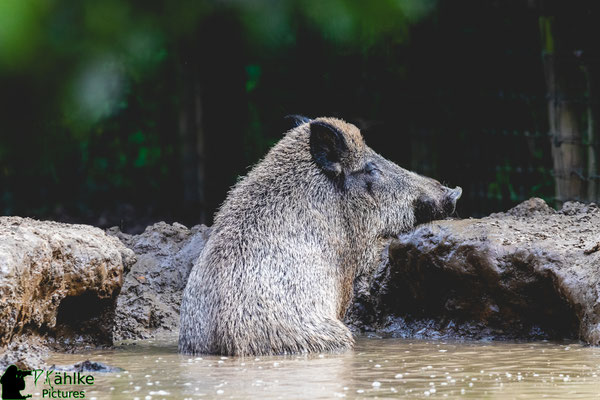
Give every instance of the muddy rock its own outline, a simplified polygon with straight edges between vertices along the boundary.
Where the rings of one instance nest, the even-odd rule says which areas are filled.
[[[85,360],[85,361],[71,365],[59,366],[53,365],[48,369],[57,371],[80,372],[108,373],[116,373],[121,372],[124,370],[118,367],[115,367],[99,362],[89,360]]]
[[[552,210],[543,200],[533,198],[506,212],[479,219],[434,221],[392,241],[383,257],[383,261],[373,276],[359,278],[356,285],[354,303],[347,316],[347,321],[355,330],[399,337],[501,339],[580,339],[595,346],[600,343],[600,208],[594,204],[566,203],[560,211]]]
[[[165,333],[176,332],[179,326],[179,310],[183,291],[193,264],[198,257],[210,233],[210,229],[203,225],[194,226],[190,229],[178,223],[170,224],[160,222],[148,227],[142,234],[132,235],[121,233],[118,228],[111,228],[106,232],[117,237],[136,254],[137,261],[126,275],[121,293],[117,300],[114,328],[114,340],[149,338]]]
[[[13,338],[8,345],[0,349],[0,371],[4,371],[9,365],[14,364],[20,369],[28,370],[29,369],[38,369],[46,367],[45,361],[49,356],[51,350],[43,338],[35,336],[21,336],[23,337]]]
[[[63,350],[89,345],[110,345],[112,341],[112,324],[115,301],[122,285],[123,271],[134,262],[134,253],[113,237],[107,236],[102,230],[90,226],[65,224],[17,217],[0,217],[0,351],[5,353],[2,357],[6,358],[8,353],[15,354],[27,353],[28,338],[32,338],[31,345],[37,348],[46,345],[54,349]]]

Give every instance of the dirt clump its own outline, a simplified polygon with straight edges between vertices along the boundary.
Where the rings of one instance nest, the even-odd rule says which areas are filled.
[[[210,232],[210,228],[200,224],[189,229],[180,223],[169,224],[160,222],[146,228],[144,232],[138,235],[123,234],[115,227],[108,230],[109,234],[118,238],[129,248],[135,252],[137,260],[125,276],[123,287],[117,301],[115,313],[114,332],[114,340],[151,338],[166,333],[176,332],[179,326],[179,310],[182,296],[191,268],[202,250]]]
[[[600,344],[600,250],[600,209],[597,205],[568,202],[557,212],[540,199],[532,198],[504,213],[497,213],[481,219],[434,221],[392,241],[382,263],[374,274],[357,280],[354,304],[346,319],[356,330],[401,337],[503,339],[580,339],[590,344]]]

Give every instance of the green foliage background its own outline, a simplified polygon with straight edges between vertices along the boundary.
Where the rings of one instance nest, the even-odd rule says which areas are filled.
[[[532,195],[550,198],[553,190],[538,29],[536,11],[514,2],[479,1],[387,0],[368,2],[353,0],[227,1],[1,0],[0,5],[0,213],[7,215],[20,215],[91,223],[103,226],[118,225],[133,232],[158,219],[177,220],[189,224],[208,221],[224,197],[229,186],[266,152],[292,124],[283,118],[286,114],[336,115],[357,123],[371,146],[399,164],[465,189],[459,214],[479,215],[508,207]],[[186,143],[181,128],[182,115],[190,108],[189,90],[201,99],[200,124],[204,154],[193,161],[205,172],[199,186],[201,194],[186,198]]]

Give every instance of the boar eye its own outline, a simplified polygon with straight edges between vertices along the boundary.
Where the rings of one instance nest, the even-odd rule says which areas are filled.
[[[366,174],[375,175],[381,173],[381,172],[374,163],[370,162],[369,162],[365,165],[364,170],[364,171]]]

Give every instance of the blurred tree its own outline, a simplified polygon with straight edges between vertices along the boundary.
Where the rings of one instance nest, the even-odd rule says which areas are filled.
[[[548,121],[538,27],[538,12],[524,2],[507,0],[389,0],[366,2],[358,0],[183,0],[175,2],[159,0],[0,0],[0,213],[110,226],[118,224],[128,231],[138,231],[158,219],[189,224],[209,222],[230,187],[291,127],[285,114],[330,115],[344,118],[360,126],[369,145],[401,165],[463,187],[466,191],[458,207],[461,215],[481,215],[509,207],[531,195],[553,199],[550,146],[546,137]],[[596,64],[583,62],[590,92],[595,93]],[[576,122],[581,130],[594,125],[595,118]],[[589,101],[590,115],[599,108]]]
[[[599,63],[596,43],[590,44],[589,40],[599,34],[595,21],[597,16],[593,3],[582,1],[566,2],[542,0],[540,4],[541,15],[539,19],[544,70],[546,78],[550,132],[554,169],[556,197],[558,205],[568,200],[587,201],[599,201],[598,180],[600,176],[597,161],[598,131],[597,122],[598,102],[595,98],[598,94],[594,75],[598,70]]]
[[[179,130],[181,146],[181,158],[183,177],[183,185],[184,189],[183,200],[184,214],[193,215],[200,221],[206,221],[205,180],[206,175],[205,166],[206,161],[205,146],[205,138],[203,122],[203,112],[200,62],[199,57],[200,52],[184,47],[178,51],[177,55],[180,59],[177,64],[178,89],[180,96],[179,103]]]

